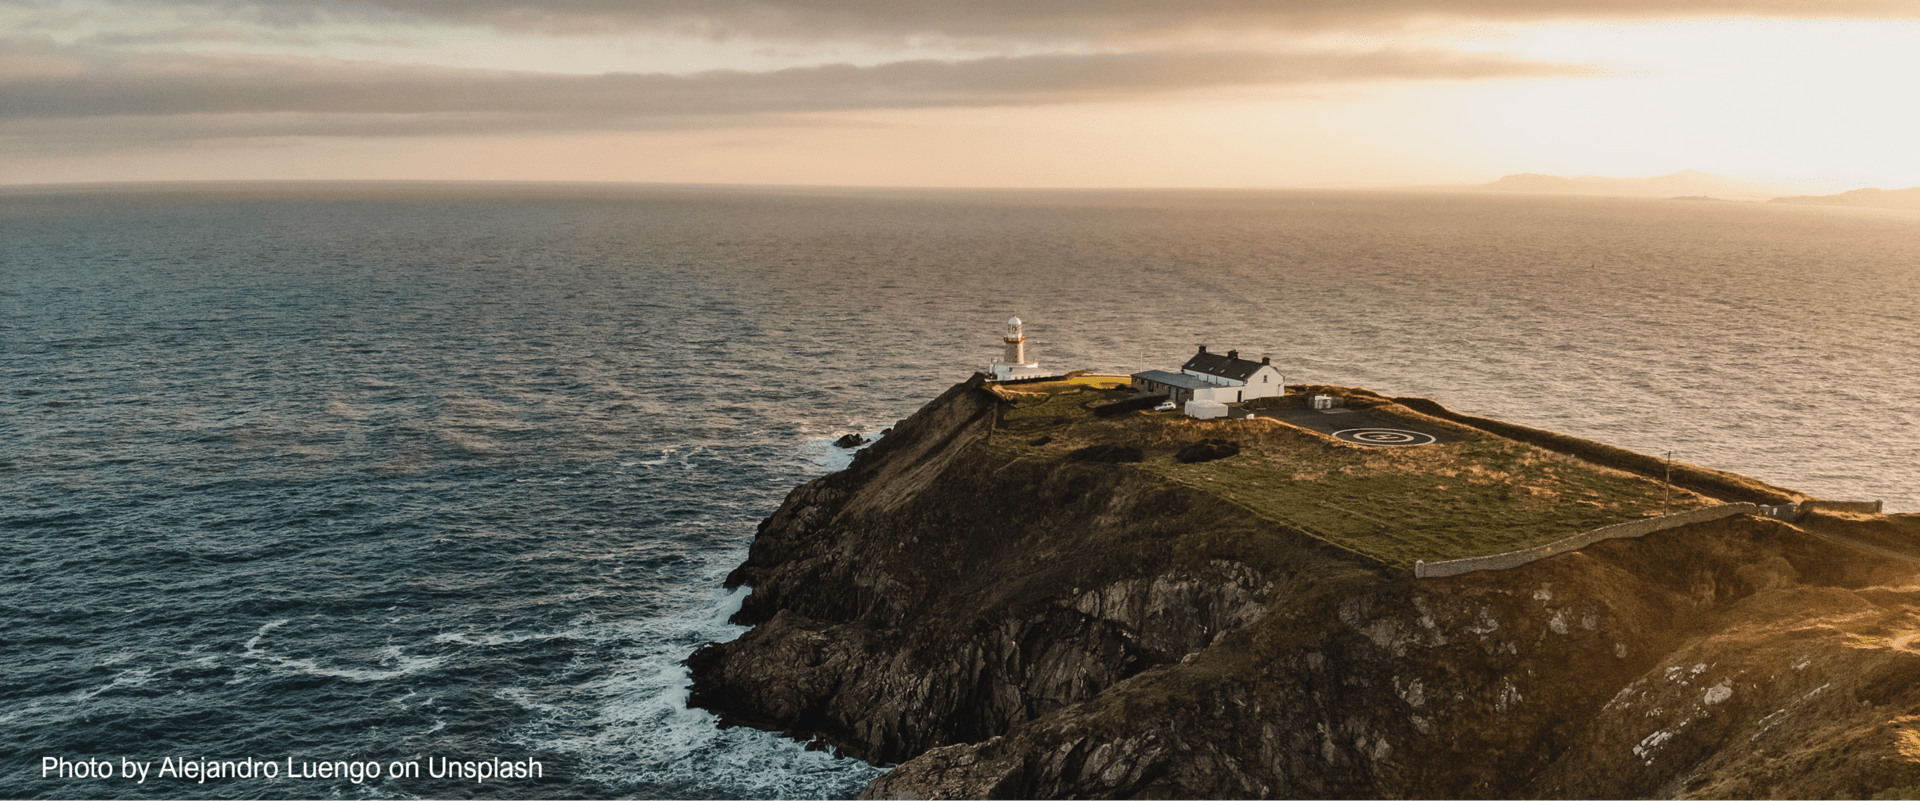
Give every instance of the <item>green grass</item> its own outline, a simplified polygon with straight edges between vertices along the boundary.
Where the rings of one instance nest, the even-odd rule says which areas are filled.
[[[1126,389],[1130,380],[1123,376],[1079,375],[1055,381],[1000,386],[995,389],[996,393],[1013,401],[1013,406],[1005,412],[1002,419],[1008,421],[1033,421],[1062,422],[1073,419],[1092,416],[1091,407],[1136,397]]]
[[[1272,420],[1195,421],[1176,414],[1133,414],[1101,421],[1092,414],[1091,407],[1136,396],[1104,379],[1089,377],[997,388],[1013,404],[1002,413],[1002,428],[1017,435],[997,442],[1013,458],[1060,458],[1072,450],[1095,444],[1133,445],[1146,452],[1147,460],[1124,469],[1145,469],[1166,480],[1227,500],[1260,517],[1390,565],[1410,568],[1415,560],[1433,561],[1494,554],[1545,544],[1599,527],[1719,503],[1714,499],[1656,481],[1483,431],[1429,419],[1429,424],[1452,427],[1460,441],[1413,447],[1377,448],[1353,445]],[[1172,456],[1184,445],[1215,437],[1239,443],[1239,455],[1200,464],[1179,464]],[[1383,398],[1383,412],[1416,415]]]
[[[1175,415],[1139,414],[1099,421],[1089,407],[1134,396],[1121,389],[1102,389],[1097,383],[1069,380],[1002,388],[1015,403],[1003,413],[1002,427],[1024,436],[1000,441],[1020,458],[1055,458],[1091,444],[1121,444],[1143,448],[1149,458],[1137,466],[1170,481],[1229,501],[1261,517],[1390,565],[1410,568],[1415,560],[1433,561],[1493,554],[1550,543],[1594,528],[1714,504],[1715,500],[1675,487],[1669,494],[1660,482],[1482,431],[1458,427],[1460,441],[1404,448],[1374,448],[1341,443],[1329,437],[1273,421],[1196,421]],[[1180,464],[1172,457],[1182,446],[1214,436],[1241,444],[1239,455],[1200,464]]]
[[[1389,564],[1410,567],[1415,560],[1433,561],[1498,553],[1549,543],[1591,529],[1662,513],[1664,492],[1660,483],[1492,436],[1473,437],[1465,441],[1408,448],[1372,448],[1336,445],[1295,436],[1244,438],[1241,455],[1203,464],[1184,465],[1162,455],[1142,465],[1164,478],[1227,499],[1267,519],[1299,529]],[[1708,499],[1676,489],[1666,508],[1675,512],[1713,503]]]

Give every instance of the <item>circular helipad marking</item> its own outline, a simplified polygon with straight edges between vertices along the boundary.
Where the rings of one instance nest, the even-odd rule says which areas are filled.
[[[1431,435],[1414,431],[1384,428],[1356,428],[1337,431],[1332,435],[1342,440],[1368,446],[1409,446],[1429,444],[1436,442],[1436,438]]]

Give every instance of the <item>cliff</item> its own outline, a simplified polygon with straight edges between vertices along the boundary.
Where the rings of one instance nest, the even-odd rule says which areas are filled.
[[[949,390],[860,455],[849,469],[801,485],[761,527],[748,559],[727,581],[754,588],[735,619],[754,628],[737,641],[707,645],[691,656],[692,704],[716,711],[726,725],[760,726],[896,768],[867,789],[868,796],[1372,796],[1913,795],[1920,783],[1920,685],[1915,685],[1920,522],[1915,516],[1821,514],[1790,523],[1746,515],[1596,545],[1513,569],[1415,580],[1406,555],[1530,543],[1530,526],[1637,516],[1642,477],[1577,459],[1377,396],[1377,409],[1454,441],[1411,449],[1364,448],[1277,421],[1194,421],[1137,411],[1105,418],[1083,413],[1122,396],[1092,390],[1019,397],[973,380]],[[1458,496],[1519,532],[1477,539],[1438,498]],[[1787,491],[1706,471],[1705,487],[1777,497]],[[1239,453],[1192,465],[1175,457],[1199,442],[1233,442]],[[1359,509],[1343,492],[1365,492],[1396,507]],[[1292,509],[1327,496],[1338,511]],[[1695,506],[1727,499],[1682,489]],[[1408,483],[1431,472],[1441,484]]]

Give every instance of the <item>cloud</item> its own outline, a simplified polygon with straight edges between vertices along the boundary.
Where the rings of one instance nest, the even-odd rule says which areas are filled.
[[[789,128],[830,124],[803,118],[732,115],[722,118],[698,115],[614,120],[583,115],[443,114],[343,114],[273,113],[251,114],[144,116],[109,116],[44,119],[0,119],[0,152],[19,158],[71,156],[120,151],[204,146],[218,148],[237,141],[265,143],[321,139],[372,139],[535,135],[617,129],[628,133],[773,125]]]
[[[228,44],[244,40],[242,34],[229,28],[202,28],[198,29],[181,29],[163,32],[131,33],[104,33],[89,38],[88,43],[111,46],[142,46],[160,44]]]
[[[177,28],[136,32],[109,31],[86,36],[78,42],[88,46],[112,48],[138,48],[161,47],[191,48],[234,45],[245,43],[287,45],[302,47],[323,46],[330,43],[392,47],[406,47],[414,44],[416,40],[403,36],[375,36],[334,34],[323,38],[296,33],[264,35],[257,31],[243,31],[232,28],[210,27],[206,28]]]
[[[1040,55],[955,61],[913,60],[870,66],[822,65],[763,72],[715,71],[688,74],[621,74],[583,75],[476,70],[297,57],[223,54],[122,53],[18,39],[0,43],[0,120],[191,115],[353,115],[372,120],[390,116],[396,129],[423,125],[415,117],[455,114],[496,125],[513,118],[550,118],[559,125],[624,124],[643,118],[735,116],[901,108],[1015,106],[1102,101],[1225,86],[1308,84],[1398,80],[1448,80],[1582,74],[1589,68],[1527,61],[1495,55],[1420,50],[1320,51],[1267,53],[1184,51]]]
[[[698,34],[717,38],[858,39],[911,36],[967,38],[1105,41],[1205,30],[1265,29],[1281,31],[1391,25],[1434,19],[1513,22],[1750,17],[1817,19],[1848,18],[1920,18],[1920,5],[1909,0],[1466,0],[1070,0],[635,0],[626,3],[601,0],[386,0],[207,0],[199,4],[285,24],[302,24],[319,19],[367,14],[387,22],[401,18],[491,25],[504,30],[573,33],[645,30]]]

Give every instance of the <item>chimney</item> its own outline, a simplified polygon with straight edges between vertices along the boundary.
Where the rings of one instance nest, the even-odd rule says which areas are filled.
[[[1271,361],[1271,357],[1264,357],[1260,360],[1262,365],[1270,365]]]
[[[1205,344],[1198,345],[1198,354],[1206,354],[1207,350]]]
[[[1227,354],[1227,359],[1233,360],[1238,358],[1238,350],[1229,350]]]

